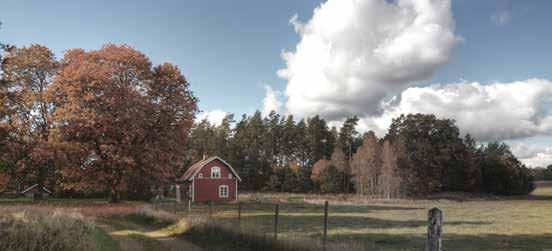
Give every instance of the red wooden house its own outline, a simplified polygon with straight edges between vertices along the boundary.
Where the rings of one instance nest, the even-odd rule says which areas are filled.
[[[179,182],[179,193],[181,198],[189,199],[193,202],[216,201],[237,201],[238,195],[238,183],[241,179],[235,170],[229,164],[219,157],[215,156],[209,158],[205,158],[191,166],[183,175]]]

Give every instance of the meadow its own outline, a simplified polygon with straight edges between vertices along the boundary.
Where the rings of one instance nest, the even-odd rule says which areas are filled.
[[[359,199],[354,196],[320,196],[289,194],[250,194],[242,196],[241,231],[260,234],[272,239],[274,215],[274,203],[279,203],[279,213],[278,238],[292,240],[320,240],[323,232],[323,201],[328,200],[330,204],[329,213],[328,240],[330,244],[353,243],[357,246],[386,250],[419,250],[424,248],[427,229],[427,213],[430,208],[437,207],[444,211],[443,246],[448,250],[535,250],[552,249],[552,187],[540,187],[532,194],[527,196],[505,197],[490,196],[474,197],[463,194],[442,194],[429,199],[388,201]],[[214,206],[214,217],[217,222],[235,228],[237,224],[236,208],[231,206]],[[207,212],[205,208],[200,211]]]
[[[110,204],[98,201],[49,201],[37,204],[19,201],[1,201],[0,206],[3,215],[28,208],[35,210],[65,210],[83,215],[85,219],[90,219],[97,232],[92,236],[98,242],[102,242],[102,250],[179,250],[221,250],[228,249],[253,250],[269,246],[274,250],[315,250],[321,247],[323,227],[323,202],[329,200],[328,250],[341,250],[345,248],[352,250],[424,250],[427,221],[427,211],[433,207],[438,207],[444,211],[443,244],[445,250],[547,250],[552,244],[552,187],[540,186],[531,195],[510,197],[494,196],[473,196],[455,193],[439,194],[429,198],[413,200],[372,200],[351,195],[332,195],[252,193],[240,195],[241,216],[238,221],[237,204],[214,204],[210,215],[209,204],[195,204],[189,214],[185,203],[177,206],[174,202],[154,204],[135,202],[124,202],[120,204]],[[279,209],[278,240],[273,241],[274,219],[274,206],[277,202]]]

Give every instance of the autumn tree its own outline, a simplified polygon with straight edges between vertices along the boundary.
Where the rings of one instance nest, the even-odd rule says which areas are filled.
[[[81,189],[78,177],[95,177],[98,186],[108,188],[113,202],[119,201],[121,191],[125,191],[131,182],[138,182],[135,186],[151,191],[169,183],[174,177],[174,166],[182,165],[188,135],[197,110],[196,99],[189,89],[189,85],[176,66],[169,64],[163,64],[153,68],[148,58],[140,52],[130,47],[108,44],[98,50],[86,51],[79,49],[68,50],[63,58],[61,69],[48,95],[56,106],[55,117],[59,132],[65,142],[72,144],[75,149],[82,149],[82,162],[73,163],[64,167],[63,174],[75,182],[63,183],[66,188]]]
[[[383,144],[382,153],[382,159],[381,176],[379,180],[382,194],[384,198],[390,199],[391,198],[400,198],[400,193],[401,179],[397,163],[397,151],[396,147],[391,144],[389,140],[385,140]]]
[[[378,140],[373,131],[370,131],[364,135],[362,146],[359,147],[353,157],[352,161],[351,170],[353,177],[352,179],[355,185],[356,190],[358,194],[363,195],[367,194],[373,196],[379,194],[379,187],[380,181],[379,181],[381,170],[381,146],[377,143]]]
[[[321,159],[314,164],[312,168],[311,179],[316,182],[320,182],[322,178],[323,171],[329,167],[330,165],[330,161],[325,159]]]
[[[54,181],[47,182],[57,172],[55,156],[51,153],[55,146],[55,134],[51,131],[55,125],[51,118],[55,107],[46,99],[46,93],[51,87],[53,79],[57,72],[59,65],[51,51],[46,47],[39,45],[30,45],[32,46],[19,48],[10,47],[2,60],[2,85],[0,89],[0,99],[2,103],[2,119],[0,119],[0,133],[4,135],[2,144],[5,148],[0,157],[3,161],[3,172],[9,172],[11,177],[16,177],[19,183],[25,181],[35,183],[42,187],[46,185],[53,185]],[[42,198],[42,189],[40,189],[36,200]]]

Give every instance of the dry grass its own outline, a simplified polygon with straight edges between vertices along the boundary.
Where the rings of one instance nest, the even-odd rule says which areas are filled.
[[[448,193],[436,195],[425,199],[388,201],[379,199],[361,198],[351,195],[269,194],[260,193],[244,194],[240,196],[242,213],[238,222],[236,204],[215,205],[213,209],[213,221],[208,220],[209,209],[208,205],[194,205],[191,215],[187,214],[186,205],[175,206],[170,204],[160,205],[166,210],[156,210],[138,203],[125,203],[117,205],[89,202],[82,204],[67,203],[61,207],[68,209],[74,209],[86,215],[116,217],[137,223],[145,229],[140,230],[140,235],[150,238],[163,237],[177,237],[192,241],[208,250],[317,250],[321,248],[323,217],[323,202],[327,199],[330,203],[328,237],[328,250],[419,250],[424,248],[426,231],[427,211],[433,207],[440,207],[444,212],[444,248],[452,250],[544,250],[552,246],[552,186],[544,186],[537,189],[532,195],[511,197],[489,196],[474,197],[466,194]],[[278,242],[273,241],[274,202],[280,205],[280,215],[278,229]],[[50,208],[55,206],[44,203],[28,207]],[[227,243],[250,243],[245,247]],[[123,228],[133,230],[130,224]],[[15,205],[3,205],[9,207]]]
[[[13,208],[10,210],[2,210],[2,214],[0,220],[0,250],[99,250],[94,236],[95,227],[92,221],[86,218],[81,213],[58,210],[43,210],[26,208],[22,209]]]
[[[444,248],[456,250],[540,250],[552,247],[552,187],[540,187],[532,195],[511,197],[487,196],[474,197],[466,194],[449,193],[436,195],[429,199],[388,201],[377,199],[373,200],[347,195],[338,196],[293,194],[247,194],[240,197],[242,204],[241,231],[271,238],[273,233],[274,203],[280,203],[279,234],[279,239],[301,242],[301,240],[312,243],[321,239],[323,222],[323,208],[322,203],[326,200],[330,201],[328,238],[330,245],[357,245],[374,249],[397,250],[416,250],[424,248],[426,231],[427,211],[433,207],[440,207],[445,213],[444,234]],[[218,223],[236,229],[238,225],[236,209],[235,205],[220,205],[215,207],[215,218]],[[203,212],[207,211],[204,207],[196,210]]]
[[[67,211],[76,211],[86,216],[97,217],[109,217],[115,215],[127,215],[135,212],[137,208],[142,207],[146,203],[136,202],[123,202],[115,204],[103,201],[77,200],[73,201],[69,200],[47,200],[39,203],[20,203],[6,202],[0,203],[0,210],[14,210],[29,209],[52,210],[59,209]]]

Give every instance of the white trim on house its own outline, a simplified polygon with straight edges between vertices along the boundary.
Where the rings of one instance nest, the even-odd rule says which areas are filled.
[[[34,186],[29,187],[20,193],[23,194],[34,188],[39,185],[38,183],[36,184],[32,185]],[[46,188],[45,187],[41,187],[43,188],[41,189],[49,194],[52,194],[52,192]]]
[[[191,192],[192,190],[191,199],[193,203],[195,199],[195,179],[192,179],[192,183]]]
[[[226,165],[238,180],[239,181],[241,182],[242,181],[240,177],[237,173],[232,167],[232,166],[225,161],[221,158],[217,156],[216,156],[209,158],[207,162],[205,163],[203,167],[200,168],[192,175],[190,177],[188,180],[192,180],[197,174],[197,173],[201,171],[205,165],[216,159],[217,159]]]
[[[225,198],[229,197],[229,186],[227,185],[221,185],[217,188],[219,188],[219,197],[221,198]],[[223,195],[223,188],[225,191],[225,195]]]
[[[27,192],[35,187],[39,185],[40,184],[35,184],[27,188],[23,191],[21,193],[23,194]]]

